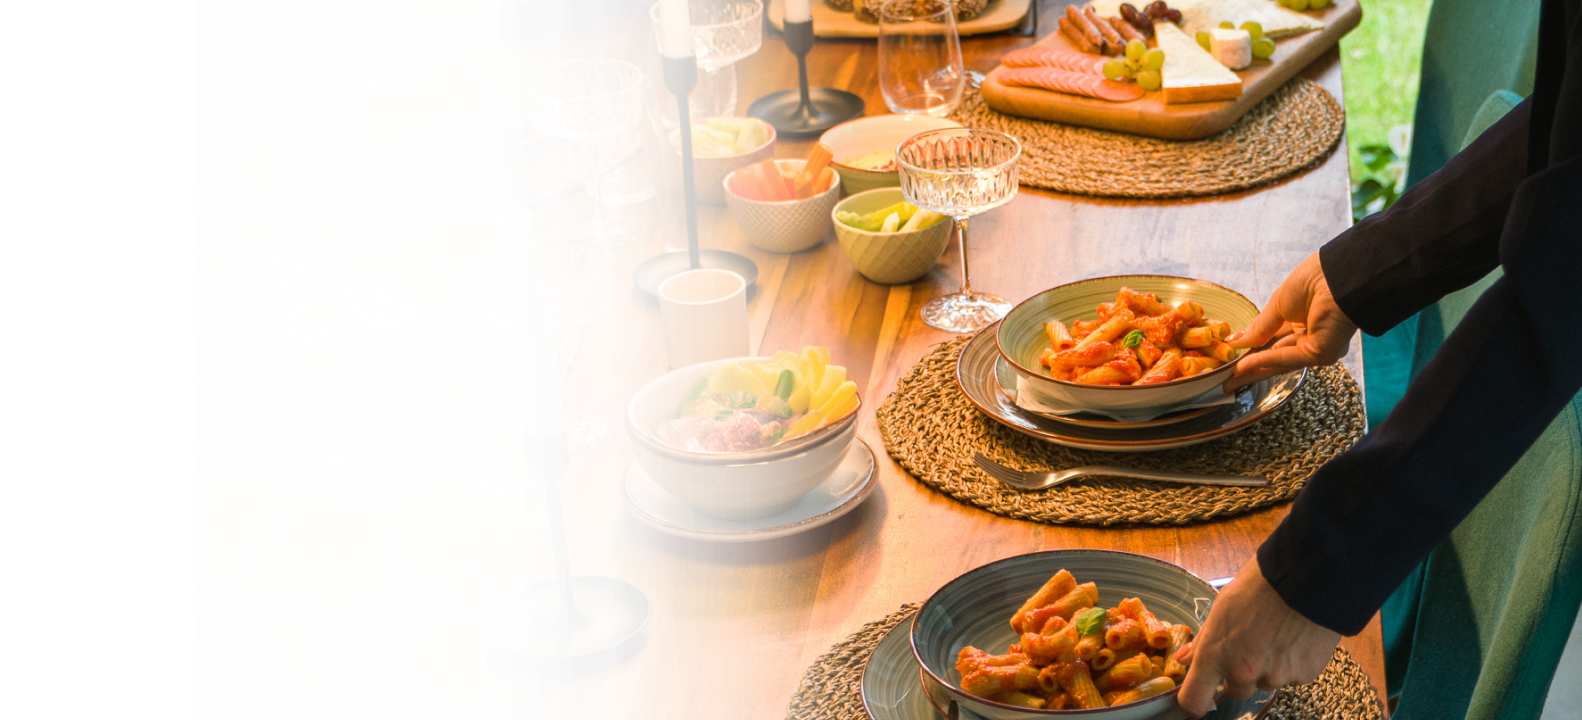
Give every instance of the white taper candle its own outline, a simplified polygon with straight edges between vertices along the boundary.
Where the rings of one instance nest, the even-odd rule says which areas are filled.
[[[505,271],[506,316],[511,319],[511,341],[516,349],[516,381],[522,395],[522,431],[534,437],[550,437],[561,434],[565,429],[560,422],[560,380],[555,372],[554,350],[549,342],[549,318],[544,311],[544,289],[538,281],[538,242],[533,231],[533,214],[520,208],[495,214],[495,227],[500,235],[500,263]]]
[[[661,52],[663,56],[673,58],[683,58],[695,55],[687,0],[660,0],[659,4],[662,47]]]
[[[810,4],[809,0],[785,0],[785,5],[784,22],[806,22],[811,19],[810,12]]]

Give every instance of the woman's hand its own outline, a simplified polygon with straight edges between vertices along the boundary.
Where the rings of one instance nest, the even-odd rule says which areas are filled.
[[[1270,349],[1249,354],[1240,361],[1233,376],[1225,382],[1225,391],[1231,392],[1260,380],[1304,367],[1333,364],[1346,354],[1356,327],[1333,300],[1317,254],[1310,255],[1290,273],[1259,315],[1248,328],[1227,338],[1227,343],[1236,348],[1254,348],[1279,338]]]
[[[1228,695],[1241,700],[1251,696],[1255,689],[1273,690],[1293,682],[1309,682],[1318,676],[1328,664],[1341,635],[1313,623],[1289,607],[1264,578],[1255,558],[1244,566],[1233,581],[1220,592],[1205,623],[1196,638],[1177,653],[1177,660],[1190,664],[1178,698],[1181,707],[1198,718],[1215,708],[1214,691],[1223,678]]]

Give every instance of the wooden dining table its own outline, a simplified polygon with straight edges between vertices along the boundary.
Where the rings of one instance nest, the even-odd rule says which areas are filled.
[[[699,207],[700,244],[746,254],[760,269],[748,299],[751,349],[757,355],[821,344],[857,384],[863,401],[858,433],[877,455],[876,488],[866,502],[834,522],[782,539],[744,543],[712,543],[674,537],[646,527],[624,511],[621,485],[634,459],[624,434],[598,451],[573,455],[571,471],[560,481],[570,561],[577,574],[618,576],[645,592],[652,615],[643,633],[614,656],[564,671],[556,680],[580,699],[625,687],[622,707],[590,712],[580,700],[559,705],[571,717],[657,717],[696,720],[780,720],[808,664],[861,626],[925,598],[948,581],[972,568],[1010,556],[1047,549],[1098,548],[1140,553],[1177,564],[1206,579],[1234,575],[1288,512],[1288,503],[1221,520],[1181,526],[1092,527],[1042,524],[999,517],[934,491],[905,472],[885,452],[873,413],[918,359],[952,336],[924,325],[918,313],[924,302],[959,287],[959,260],[952,246],[926,277],[910,285],[884,286],[866,280],[853,268],[831,233],[820,246],[791,255],[760,251],[749,244],[722,206]],[[1050,287],[1087,277],[1132,273],[1170,274],[1204,279],[1236,289],[1262,305],[1296,264],[1351,223],[1345,140],[1322,162],[1279,183],[1250,191],[1200,199],[1116,200],[1061,194],[1024,186],[1011,202],[972,219],[972,286],[1016,302]],[[617,419],[634,390],[668,370],[659,306],[632,285],[632,272],[641,261],[677,243],[676,195],[660,195],[670,221],[640,243],[614,252],[614,305],[583,351],[604,354],[602,378],[616,378],[595,400]],[[888,112],[878,90],[875,41],[820,40],[807,59],[811,84],[849,90],[864,98],[869,116]],[[736,65],[740,114],[753,99],[796,84],[796,60],[768,25],[761,50]],[[1005,52],[1034,43],[1031,35],[996,34],[961,39],[967,69],[987,73]],[[1384,674],[1377,616],[1362,634],[1342,641],[1384,696]],[[1333,49],[1301,73],[1342,99],[1340,53]],[[1040,33],[1053,31],[1064,3],[1037,2]],[[780,138],[777,157],[803,157],[814,140]],[[1361,382],[1360,348],[1355,344],[1344,365]]]

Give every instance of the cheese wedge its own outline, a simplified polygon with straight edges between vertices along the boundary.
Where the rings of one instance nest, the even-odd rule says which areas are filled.
[[[1324,27],[1324,23],[1308,15],[1290,10],[1271,0],[1202,0],[1188,8],[1171,5],[1181,11],[1183,16],[1181,27],[1189,37],[1195,37],[1197,32],[1217,28],[1226,20],[1238,29],[1247,21],[1255,21],[1260,24],[1266,37],[1277,39],[1294,36]]]
[[[1210,46],[1209,51],[1221,64],[1232,70],[1241,70],[1249,66],[1252,60],[1250,35],[1247,30],[1218,28],[1214,28],[1209,31]]]
[[[1241,79],[1198,45],[1195,39],[1171,23],[1155,23],[1155,33],[1159,48],[1165,52],[1165,62],[1162,71],[1164,100],[1166,104],[1177,104],[1232,99],[1242,95],[1243,88]]]

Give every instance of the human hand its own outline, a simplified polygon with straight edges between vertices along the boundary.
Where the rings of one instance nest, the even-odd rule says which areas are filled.
[[[1197,638],[1177,652],[1177,661],[1190,664],[1177,699],[1184,710],[1199,718],[1215,708],[1214,691],[1223,678],[1228,695],[1241,700],[1251,696],[1255,689],[1274,690],[1293,682],[1311,682],[1328,664],[1341,635],[1311,622],[1289,607],[1264,578],[1255,558],[1244,565],[1234,580],[1220,592]]]
[[[1239,362],[1233,376],[1225,382],[1224,388],[1228,394],[1260,380],[1304,367],[1326,365],[1336,362],[1347,353],[1351,339],[1357,328],[1333,300],[1317,254],[1308,256],[1288,275],[1255,320],[1242,332],[1232,334],[1225,342],[1236,348],[1255,348],[1279,338],[1269,349],[1249,354]]]

